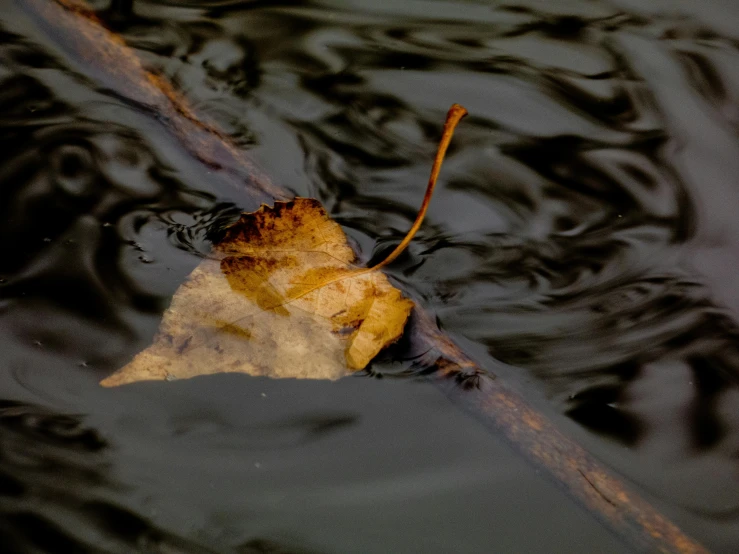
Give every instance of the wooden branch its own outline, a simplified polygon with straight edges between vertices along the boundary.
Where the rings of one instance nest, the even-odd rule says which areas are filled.
[[[425,346],[428,350],[425,364],[435,369],[431,376],[451,400],[502,437],[532,465],[550,478],[574,500],[637,552],[651,552],[690,554],[708,553],[706,549],[684,533],[635,492],[630,490],[619,478],[529,404],[518,394],[505,387],[500,381],[481,368],[442,332],[428,315],[418,308],[414,313],[412,337],[417,347]]]
[[[290,195],[273,185],[268,176],[262,173],[232,141],[213,124],[194,114],[188,103],[167,80],[145,69],[133,50],[127,47],[122,39],[102,26],[96,16],[77,0],[15,0],[27,15],[65,52],[76,61],[82,73],[98,87],[107,89],[115,96],[144,110],[166,127],[178,142],[197,160],[205,166],[214,179],[220,179],[237,188],[258,204],[279,199],[288,200]]]

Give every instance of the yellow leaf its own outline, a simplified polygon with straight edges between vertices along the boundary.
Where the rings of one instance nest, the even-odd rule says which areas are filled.
[[[213,259],[204,260],[179,289],[164,317],[154,344],[140,354],[128,365],[102,382],[106,387],[147,379],[184,378],[213,373],[235,372],[282,377],[335,379],[355,370],[364,368],[381,349],[401,335],[413,303],[401,295],[381,272],[353,268],[354,255],[340,226],[331,220],[317,201],[303,197],[286,203],[277,202],[274,208],[264,206],[255,213],[245,214],[216,247]]]
[[[422,207],[408,235],[383,262],[372,268],[359,268],[352,265],[355,257],[340,226],[330,218],[317,200],[298,198],[243,215],[214,248],[213,255],[198,266],[175,294],[152,345],[135,357],[133,361],[101,382],[105,386],[115,386],[138,381],[186,378],[213,373],[237,372],[274,377],[335,379],[364,368],[386,346],[401,337],[413,303],[392,286],[380,269],[400,254],[418,229],[427,209],[443,157],[455,125],[467,112],[456,104],[450,112]]]

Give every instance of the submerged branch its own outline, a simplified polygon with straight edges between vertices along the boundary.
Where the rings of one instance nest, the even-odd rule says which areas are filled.
[[[451,400],[497,434],[503,436],[512,447],[526,458],[529,463],[548,477],[606,527],[637,552],[651,552],[693,554],[707,554],[707,550],[685,534],[674,524],[635,492],[629,489],[618,477],[534,408],[523,398],[481,368],[441,331],[427,313],[416,308],[411,330],[413,340],[429,351],[423,356],[433,369],[431,376]]]
[[[290,195],[272,184],[271,180],[256,167],[240,148],[235,145],[226,134],[194,112],[184,97],[165,79],[147,70],[133,50],[128,47],[120,37],[102,26],[94,13],[78,0],[15,0],[21,8],[56,46],[65,53],[77,72],[125,102],[135,104],[138,109],[148,113],[167,129],[192,157],[204,165],[210,178],[219,179],[249,196],[258,204],[276,199],[287,199]]]

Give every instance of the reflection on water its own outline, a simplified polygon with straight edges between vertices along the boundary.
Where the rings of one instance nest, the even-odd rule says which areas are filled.
[[[739,135],[738,10],[727,2],[594,2],[517,2],[497,5],[414,1],[367,4],[328,1],[301,4],[177,1],[137,2],[129,14],[125,2],[92,2],[149,66],[180,88],[199,112],[212,117],[282,185],[320,200],[344,224],[363,260],[380,260],[404,235],[419,205],[444,112],[453,101],[464,104],[472,114],[458,131],[424,230],[391,271],[404,290],[435,311],[445,329],[484,348],[508,378],[547,395],[551,406],[593,431],[589,445],[673,509],[681,524],[716,551],[730,552],[739,539],[737,518],[739,438],[739,305],[735,267],[739,267],[738,193]],[[20,29],[11,15],[3,15],[0,51],[0,152],[0,313],[12,376],[24,372],[24,360],[63,357],[98,377],[119,366],[147,344],[172,293],[207,248],[207,238],[247,206],[215,189],[155,132],[142,114],[70,75],[63,58],[37,44],[31,27]],[[24,490],[13,467],[3,469],[8,490]]]

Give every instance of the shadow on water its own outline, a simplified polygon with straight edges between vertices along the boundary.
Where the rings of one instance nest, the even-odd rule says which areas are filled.
[[[644,7],[628,1],[498,4],[427,2],[380,2],[373,8],[330,1],[310,3],[138,2],[130,13],[126,1],[91,3],[151,68],[167,77],[201,112],[214,119],[282,185],[321,200],[344,226],[364,262],[378,261],[404,236],[419,204],[445,109],[457,101],[472,112],[456,135],[424,230],[391,271],[403,288],[436,312],[445,329],[481,348],[498,363],[504,377],[547,398],[544,404],[589,429],[588,446],[674,509],[683,526],[721,553],[739,540],[739,409],[739,306],[735,268],[739,266],[738,190],[739,160],[739,25],[739,11],[716,0],[697,7],[675,0]],[[97,378],[120,366],[148,343],[174,290],[207,250],[208,239],[246,207],[214,190],[149,129],[144,115],[70,75],[61,59],[35,43],[31,31],[18,29],[7,15],[0,38],[0,237],[0,316],[10,376],[24,375],[33,362],[59,357]],[[3,438],[39,453],[60,451],[76,495],[107,478],[105,442],[70,419],[11,402],[3,410]],[[29,485],[54,498],[39,469],[32,477],[22,465],[3,467],[5,496],[23,497]],[[18,510],[2,525],[20,531],[58,524]],[[320,419],[304,422],[315,433],[352,424],[351,416]],[[67,500],[88,514],[118,509],[77,496]],[[142,536],[180,541],[140,521]],[[37,420],[51,433],[14,426]],[[66,425],[75,430],[68,439],[55,437]],[[373,369],[392,374],[388,364]]]

